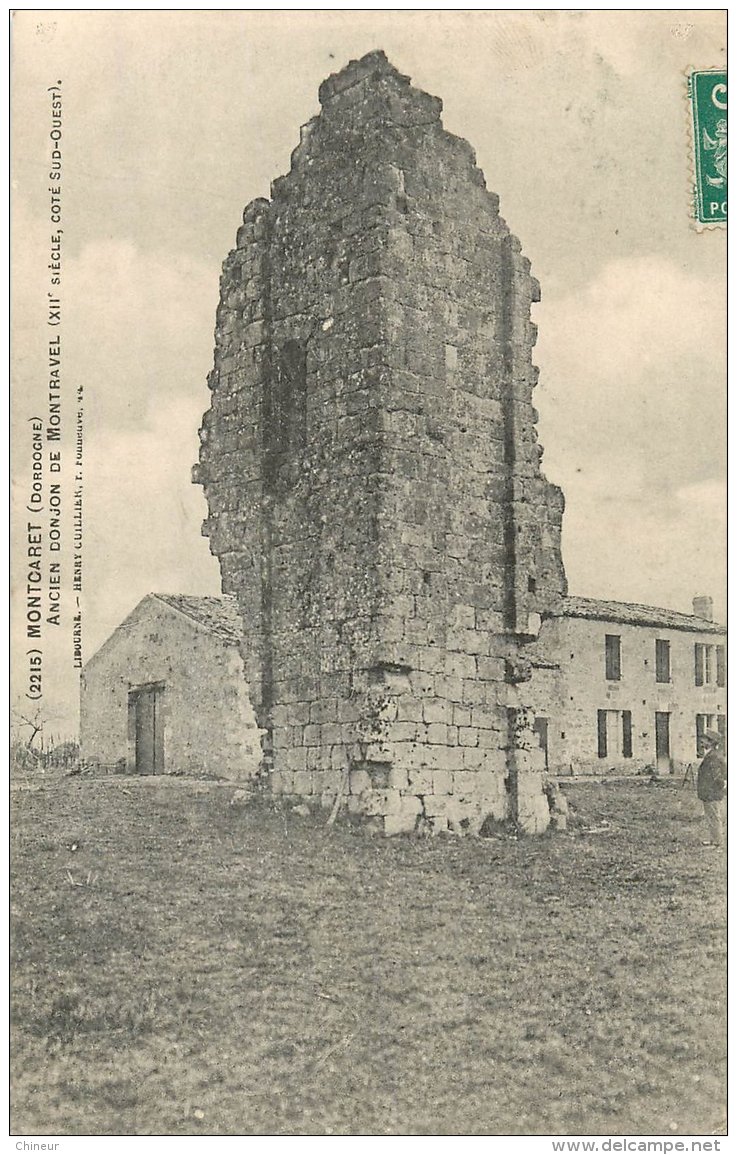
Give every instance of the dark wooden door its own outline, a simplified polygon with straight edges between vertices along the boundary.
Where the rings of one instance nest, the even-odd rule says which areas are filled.
[[[161,715],[161,691],[158,686],[138,690],[135,701],[135,756],[136,772],[141,775],[163,773],[164,752],[163,745],[163,719]]]
[[[656,763],[659,769],[670,769],[670,714],[666,712],[656,712],[655,717],[656,759]]]
[[[549,721],[547,717],[540,716],[536,716],[533,725],[533,729],[537,735],[540,747],[543,750],[545,758],[545,767],[547,771],[549,765],[548,742],[548,727]]]

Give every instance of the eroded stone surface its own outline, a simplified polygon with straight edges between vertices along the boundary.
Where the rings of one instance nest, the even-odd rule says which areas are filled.
[[[540,772],[520,721],[525,691],[525,648],[541,615],[566,591],[559,541],[564,497],[541,473],[532,394],[538,374],[531,357],[537,331],[529,316],[540,289],[488,190],[470,145],[442,129],[440,100],[413,88],[378,51],[352,64],[320,86],[321,113],[303,128],[289,174],[273,182],[271,199],[251,202],[223,268],[210,408],[204,417],[196,479],[205,489],[210,514],[203,529],[221,566],[223,591],[237,596],[244,623],[243,658],[264,740],[264,758],[275,794],[311,796],[330,807],[343,781],[348,812],[382,818],[387,832],[411,830],[424,821],[431,830],[477,830],[486,816],[515,818],[532,831],[548,822]]]

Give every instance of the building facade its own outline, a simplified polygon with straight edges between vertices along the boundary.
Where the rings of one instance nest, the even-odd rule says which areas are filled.
[[[101,770],[143,774],[205,774],[244,782],[257,776],[261,754],[257,727],[239,649],[242,625],[233,599],[150,594],[145,597],[84,667],[81,680],[80,721],[80,756],[84,765]]]
[[[551,774],[637,772],[649,767],[661,772],[683,771],[702,755],[700,739],[705,729],[718,729],[726,738],[725,628],[712,620],[710,598],[695,598],[693,616],[660,608],[566,596],[557,612],[544,620],[537,643],[533,685],[535,728]]]
[[[235,597],[247,628],[240,646],[264,743],[264,759],[275,793],[310,796],[328,808],[342,790],[353,813],[376,816],[388,834],[426,824],[433,830],[478,828],[486,816],[515,818],[525,830],[543,830],[548,821],[541,760],[526,694],[532,669],[526,656],[543,614],[554,610],[566,588],[560,545],[563,494],[542,475],[532,395],[538,376],[531,357],[537,331],[529,316],[540,290],[466,142],[442,129],[440,101],[414,87],[377,51],[326,80],[320,90],[321,113],[304,126],[289,174],[273,182],[271,199],[249,204],[222,274],[210,408],[202,421],[200,458],[193,479],[204,487],[210,513],[203,528],[221,568],[223,591]]]

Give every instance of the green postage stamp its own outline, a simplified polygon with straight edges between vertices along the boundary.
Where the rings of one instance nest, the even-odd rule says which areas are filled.
[[[694,214],[698,222],[705,224],[725,223],[727,218],[727,75],[725,71],[710,70],[700,71],[695,70],[689,74],[689,84],[694,140]]]

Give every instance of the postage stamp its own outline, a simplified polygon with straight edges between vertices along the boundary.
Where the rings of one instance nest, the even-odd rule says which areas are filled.
[[[692,114],[694,149],[694,214],[698,222],[705,224],[727,223],[727,75],[725,71],[712,70],[694,71],[689,75],[689,93]]]

